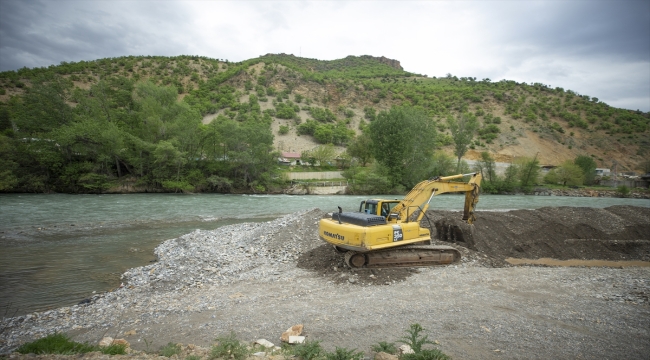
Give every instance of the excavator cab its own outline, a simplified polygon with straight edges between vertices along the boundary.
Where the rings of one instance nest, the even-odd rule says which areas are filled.
[[[401,200],[385,200],[369,199],[361,202],[359,212],[375,215],[382,216],[388,218],[391,213],[391,211]]]

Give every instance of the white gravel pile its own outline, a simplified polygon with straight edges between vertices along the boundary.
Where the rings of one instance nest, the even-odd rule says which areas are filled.
[[[245,223],[226,226],[213,230],[197,230],[178,238],[166,241],[154,250],[158,260],[155,264],[131,269],[121,275],[125,286],[134,287],[148,286],[178,289],[185,287],[202,286],[206,284],[227,284],[235,281],[272,279],[279,274],[280,267],[289,263],[294,264],[299,255],[310,248],[321,244],[314,232],[306,238],[298,236],[302,223],[307,222],[316,226],[323,213],[319,210],[314,209],[293,213],[272,221],[261,223]]]

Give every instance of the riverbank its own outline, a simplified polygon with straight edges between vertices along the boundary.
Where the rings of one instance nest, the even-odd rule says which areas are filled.
[[[3,320],[0,351],[6,352],[23,343],[55,331],[68,333],[76,340],[95,343],[105,336],[124,337],[135,350],[158,349],[169,342],[209,346],[216,337],[233,332],[245,343],[262,338],[278,343],[279,332],[295,324],[304,324],[306,338],[320,341],[330,352],[336,345],[368,352],[375,342],[398,339],[411,323],[421,323],[440,344],[440,349],[455,358],[469,359],[566,358],[644,358],[650,351],[650,269],[633,267],[621,269],[610,268],[513,266],[496,262],[494,255],[476,245],[477,250],[455,244],[464,253],[461,262],[447,267],[410,269],[350,270],[344,266],[342,257],[315,236],[318,220],[327,214],[318,209],[294,213],[266,223],[235,224],[208,231],[199,230],[165,242],[156,248],[157,263],[132,269],[122,275],[123,286],[114,291],[95,295],[83,304]],[[583,208],[575,208],[570,226],[579,230],[582,225],[617,224],[603,233],[624,238],[636,224],[650,224],[648,209],[620,206],[622,213],[616,215],[607,209],[598,210],[602,217],[584,216]],[[515,219],[481,230],[498,236],[500,230],[521,223]],[[635,258],[646,256],[647,247],[640,247],[640,253],[627,248]],[[512,218],[509,212],[496,212],[488,216]],[[526,210],[535,218],[535,210]]]

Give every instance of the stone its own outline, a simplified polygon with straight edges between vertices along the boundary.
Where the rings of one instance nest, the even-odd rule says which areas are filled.
[[[104,347],[109,346],[112,344],[114,339],[111,337],[105,337],[101,339],[98,344],[100,347]]]
[[[265,347],[266,348],[270,348],[274,347],[274,344],[269,341],[265,339],[257,339],[254,344],[257,344]]]
[[[289,337],[292,336],[299,336],[301,335],[303,330],[303,326],[302,324],[298,324],[293,326],[285,331],[281,336],[281,341],[285,342],[289,342]]]
[[[128,348],[129,346],[130,348],[130,344],[127,340],[123,339],[116,339],[111,343],[114,345],[122,345]]]
[[[264,352],[257,352],[252,355],[254,356],[259,357],[263,357],[267,354]]]
[[[398,348],[400,355],[407,354],[413,354],[415,353],[413,349],[408,345],[404,344],[405,345],[402,345]]]
[[[305,336],[289,336],[288,343],[291,344],[300,344],[304,342],[305,340]]]
[[[123,335],[128,336],[136,335],[136,333],[137,333],[135,329],[132,329],[132,330],[125,332],[126,333]]]
[[[397,355],[393,355],[385,352],[380,352],[375,355],[374,360],[398,360],[398,356]]]

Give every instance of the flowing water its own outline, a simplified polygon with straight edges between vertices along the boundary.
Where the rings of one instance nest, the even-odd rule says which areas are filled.
[[[153,249],[163,241],[174,238],[197,229],[213,229],[238,222],[265,221],[293,212],[317,207],[325,211],[336,211],[338,205],[346,211],[355,211],[366,196],[348,196],[230,195],[208,194],[183,195],[177,194],[79,195],[53,194],[0,194],[0,311],[20,314],[74,304],[96,292],[106,291],[120,285],[119,277],[128,268],[145,265],[154,260]],[[568,206],[605,207],[613,205],[632,205],[650,207],[650,201],[636,199],[482,195],[477,210],[533,209],[548,206]],[[444,195],[433,199],[430,209],[463,210],[463,195]],[[379,198],[395,198],[395,196],[375,196]]]

